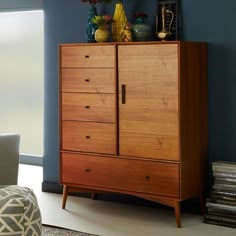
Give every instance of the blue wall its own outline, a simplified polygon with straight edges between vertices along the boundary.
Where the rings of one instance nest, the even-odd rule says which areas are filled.
[[[235,28],[236,22],[234,18],[236,6],[236,0],[228,0],[224,3],[219,0],[201,0],[195,1],[191,0],[182,0],[181,13],[182,11],[182,40],[197,41],[205,41],[209,43],[209,70],[208,74],[209,96],[209,163],[215,160],[219,160],[236,161],[236,146],[234,143],[236,140],[236,104],[233,103],[236,101],[236,33]],[[70,43],[85,42],[84,34],[89,4],[83,3],[79,0],[44,0],[45,22],[45,139],[45,150],[43,167],[43,187],[45,183],[58,183],[59,179],[59,158],[58,110],[58,43]],[[155,20],[151,13],[157,8],[156,4],[156,0],[124,0],[124,3],[128,18],[131,22],[134,11],[144,11],[150,14],[148,19],[153,28]],[[104,12],[112,15],[114,10],[114,3],[105,7],[101,4],[98,5],[98,13]]]

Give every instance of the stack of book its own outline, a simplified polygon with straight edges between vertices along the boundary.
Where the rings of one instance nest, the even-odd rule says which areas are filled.
[[[212,171],[214,180],[211,192],[209,197],[206,201],[207,213],[206,215],[205,213],[203,222],[206,223],[232,227],[236,228],[236,162],[229,162],[217,161],[212,163]]]

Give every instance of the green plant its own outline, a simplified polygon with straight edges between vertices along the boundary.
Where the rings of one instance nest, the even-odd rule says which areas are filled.
[[[113,20],[111,16],[107,15],[97,15],[99,16],[95,16],[92,20],[93,23],[97,25],[99,26],[97,27],[105,27],[109,25],[109,24],[113,22]]]

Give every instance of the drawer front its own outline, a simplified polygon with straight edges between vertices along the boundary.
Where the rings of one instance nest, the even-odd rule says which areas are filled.
[[[120,68],[156,68],[157,73],[166,74],[169,70],[169,72],[173,71],[177,72],[178,60],[178,44],[165,44],[161,45],[118,45],[118,59]],[[139,60],[136,59],[139,58]]]
[[[115,124],[101,123],[86,122],[66,121],[62,121],[62,149],[67,150],[81,151],[88,152],[101,153],[112,154],[116,154],[117,150],[116,132],[116,128]]]
[[[94,67],[100,67],[105,68],[107,67],[114,68],[115,64],[115,47],[111,45],[96,46],[86,45],[79,45],[77,46],[62,46],[61,49],[61,66],[64,67],[86,67],[90,68]]]
[[[173,197],[179,197],[179,169],[178,164],[156,162],[126,159],[122,159],[117,157],[108,157],[62,153],[62,169],[61,178],[63,183],[69,183],[83,185],[89,187],[98,187],[110,189],[127,191],[141,193],[155,194]]]
[[[174,136],[162,135],[147,134],[133,133],[125,133],[125,132],[120,134],[120,139],[119,143],[120,149],[120,155],[129,156],[144,157],[156,159],[169,160],[173,160],[177,161],[180,159],[179,156],[179,141],[178,137]]]
[[[115,107],[115,94],[94,94],[74,93],[62,93],[62,120],[70,120],[85,121],[108,122],[115,123],[116,112]]]
[[[115,80],[114,69],[106,68],[92,68],[88,69],[84,68],[76,69],[78,68],[65,68],[61,70],[62,76],[61,75],[62,82],[62,91],[65,92],[80,92],[101,93],[115,93]]]

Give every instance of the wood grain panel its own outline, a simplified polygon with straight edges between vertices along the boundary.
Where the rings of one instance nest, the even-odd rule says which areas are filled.
[[[129,133],[125,132],[120,134],[121,138],[119,144],[120,150],[119,154],[122,155],[132,156],[139,157],[144,157],[162,160],[173,160],[178,161],[179,159],[179,138],[176,136],[170,136],[162,134],[157,135],[151,134]]]
[[[182,198],[188,198],[194,196],[203,196],[204,188],[207,184],[207,176],[206,172],[207,162],[207,145],[208,141],[207,128],[208,123],[207,114],[207,92],[208,88],[207,81],[207,43],[187,42],[184,43],[180,43],[179,47],[180,53],[180,75],[181,80],[180,95],[181,125],[181,130],[180,130],[182,139],[181,148],[181,192]],[[191,179],[194,183],[193,185],[191,181],[188,181]]]
[[[73,93],[62,93],[62,120],[70,120],[87,121],[106,122],[110,122],[114,123],[116,119],[115,100],[115,94],[95,94]]]
[[[178,55],[178,44],[162,44],[156,45],[152,44],[154,45],[119,45],[118,48],[118,56],[119,68],[144,68],[142,69],[149,68],[161,68],[165,68],[165,70],[172,70],[172,63],[169,63],[173,60],[175,62]]]
[[[177,44],[169,45],[133,45],[130,47],[123,45],[118,46],[119,70],[119,131],[120,129],[119,142],[120,154],[124,155],[165,159],[170,160],[179,160],[179,115],[178,88],[179,84],[178,77],[178,57]],[[125,94],[121,91],[123,86],[125,86]],[[125,103],[121,100],[125,96]],[[157,140],[162,140],[160,145]]]
[[[104,68],[108,67],[113,69],[115,64],[114,45],[94,46],[88,44],[88,45],[66,46],[62,46],[61,49],[61,66],[64,67],[81,67],[96,68],[94,67]]]
[[[88,187],[91,186],[104,187],[110,189],[118,189],[137,192],[142,192],[155,194],[175,197],[179,196],[179,174],[178,164],[155,162],[149,162],[138,160],[115,158],[98,156],[62,153],[62,182],[83,185]]]
[[[62,91],[65,92],[81,92],[102,93],[115,93],[115,80],[114,69],[106,68],[92,68],[88,69],[84,68],[63,68],[61,74],[62,72],[61,78],[62,76]]]
[[[112,154],[117,154],[116,133],[116,128],[115,124],[102,123],[84,122],[66,121],[62,121],[62,150],[69,150],[89,152],[101,153]]]

